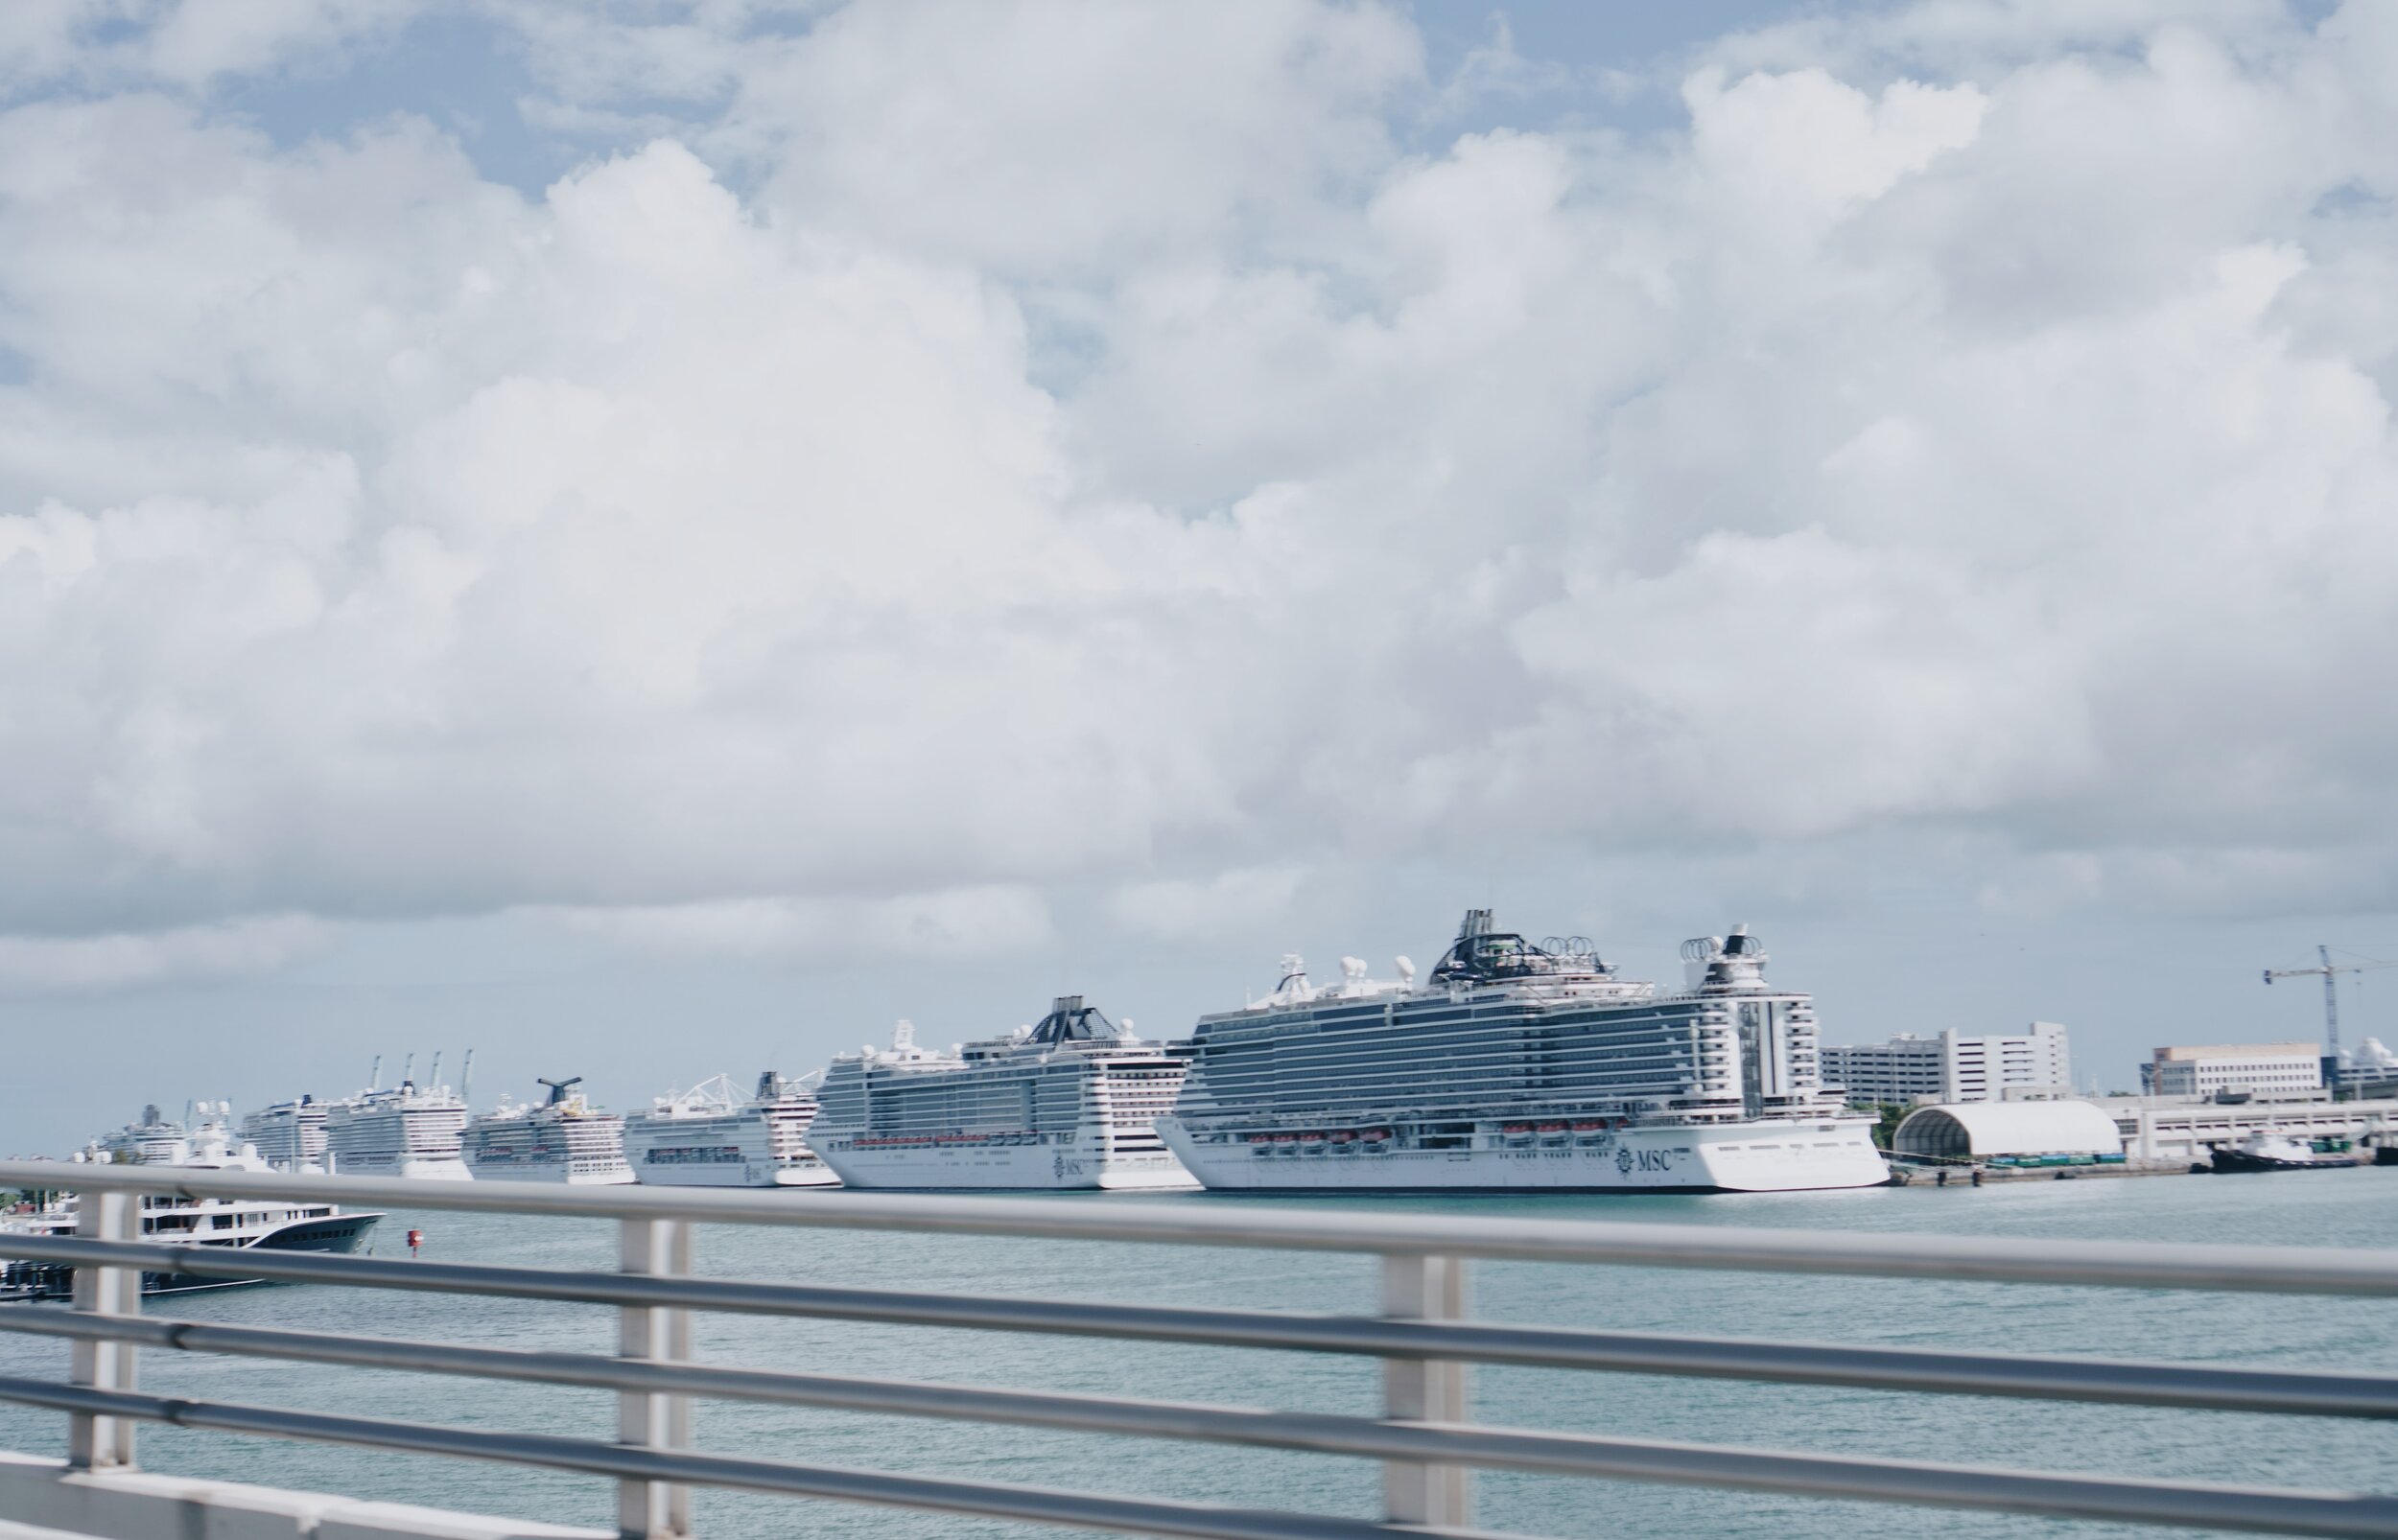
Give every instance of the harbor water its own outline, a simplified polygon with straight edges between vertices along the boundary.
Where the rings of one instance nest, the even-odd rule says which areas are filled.
[[[1483,1318],[1604,1328],[2367,1370],[2398,1370],[2398,1302],[1476,1263],[1472,1312]],[[2398,1491],[2398,1439],[2375,1423],[1482,1367],[1474,1370],[1473,1413],[1484,1422],[1629,1436],[2294,1487]],[[1326,1206],[1932,1234],[2398,1248],[2398,1170],[2361,1168],[2322,1173],[1737,1196],[1322,1201]],[[1240,1250],[710,1226],[697,1234],[697,1270],[721,1276],[1097,1300],[1370,1313],[1375,1295],[1372,1259]],[[710,1453],[1368,1516],[1377,1507],[1378,1469],[1365,1460],[704,1401],[695,1407],[696,1444]],[[1347,1358],[704,1315],[694,1322],[700,1358],[747,1365],[1369,1414],[1378,1406],[1378,1366]],[[1476,1523],[1491,1529],[1575,1536],[1861,1536],[2136,1535],[2159,1530],[1648,1485],[1478,1474]],[[158,1470],[611,1528],[614,1493],[605,1482],[550,1473],[144,1426],[141,1462]],[[613,1398],[588,1391],[148,1351],[141,1387],[156,1393],[610,1439]],[[288,1286],[148,1300],[158,1315],[505,1346],[613,1351],[614,1315],[599,1308]],[[410,1226],[427,1231],[427,1255],[456,1261],[605,1269],[616,1254],[611,1225],[426,1212],[390,1214],[374,1240],[378,1255],[403,1255]],[[696,1523],[705,1540],[809,1535],[925,1539],[1042,1532],[987,1521],[701,1491]],[[63,1418],[0,1405],[0,1447],[63,1454]],[[0,1334],[0,1373],[63,1375],[65,1345]],[[1219,1205],[1231,1200],[1194,1195],[1138,1201]]]

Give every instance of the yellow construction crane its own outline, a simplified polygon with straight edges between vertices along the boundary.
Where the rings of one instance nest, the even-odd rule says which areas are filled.
[[[2319,966],[2310,968],[2264,970],[2264,983],[2269,985],[2281,978],[2320,975],[2324,980],[2326,1018],[2326,1038],[2328,1054],[2336,1060],[2339,1051],[2336,975],[2342,972],[2361,972],[2395,967],[2398,963],[2374,959],[2353,964],[2334,964],[2327,945],[2318,945]]]

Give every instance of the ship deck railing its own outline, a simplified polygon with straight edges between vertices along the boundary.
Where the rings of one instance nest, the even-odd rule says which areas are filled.
[[[2005,1239],[1377,1212],[1212,1202],[1152,1202],[828,1191],[599,1188],[0,1162],[0,1183],[79,1191],[76,1236],[0,1235],[0,1258],[74,1268],[74,1307],[10,1304],[0,1329],[69,1341],[74,1354],[66,1381],[0,1377],[0,1398],[65,1416],[70,1467],[82,1481],[129,1470],[142,1422],[574,1472],[616,1482],[621,1535],[689,1535],[693,1488],[712,1487],[1119,1532],[1237,1540],[1326,1540],[1470,1535],[1474,1472],[1503,1471],[2212,1530],[2398,1537],[2398,1497],[1649,1439],[1474,1422],[1468,1394],[1471,1365],[2323,1417],[2398,1420],[2398,1379],[2387,1372],[2192,1364],[1692,1336],[1477,1321],[1467,1313],[1468,1270],[1477,1260],[2345,1298],[2398,1298],[2398,1251]],[[1379,1259],[1379,1306],[1373,1314],[1306,1313],[823,1286],[693,1275],[692,1228],[698,1224],[1358,1253]],[[714,1454],[692,1446],[693,1397],[1343,1456],[1380,1463],[1380,1517],[1225,1506],[1130,1492],[1048,1488]],[[1375,1417],[811,1373],[694,1361],[690,1313],[701,1311],[1363,1357],[1381,1362],[1384,1400]],[[177,1247],[138,1240],[139,1194],[160,1193],[607,1220],[621,1235],[615,1272]],[[144,1348],[597,1388],[618,1396],[615,1440],[401,1421],[148,1393],[137,1387],[134,1358]],[[202,1276],[615,1307],[621,1327],[615,1355],[493,1347],[143,1316],[140,1273],[169,1270]]]

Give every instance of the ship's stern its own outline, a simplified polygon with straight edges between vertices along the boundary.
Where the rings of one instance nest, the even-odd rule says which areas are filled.
[[[1805,1191],[1880,1186],[1891,1180],[1890,1167],[1872,1141],[1873,1120],[1841,1115],[1809,1122],[1746,1123],[1710,1130],[1694,1143],[1708,1187],[1730,1192]]]

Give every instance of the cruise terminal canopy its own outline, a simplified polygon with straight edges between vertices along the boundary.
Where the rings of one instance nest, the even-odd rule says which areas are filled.
[[[1995,1155],[2121,1155],[2122,1138],[2113,1119],[2090,1102],[2079,1100],[1951,1103],[1919,1108],[1902,1121],[1892,1137],[1894,1154],[1948,1158],[1978,1158]]]

